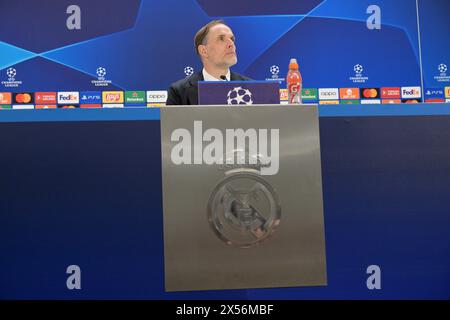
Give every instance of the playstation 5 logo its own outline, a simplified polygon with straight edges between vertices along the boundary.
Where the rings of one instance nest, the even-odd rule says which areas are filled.
[[[203,132],[203,125],[202,121],[194,121],[193,135],[189,129],[181,128],[175,129],[171,135],[171,141],[178,143],[171,149],[171,160],[176,165],[183,165],[202,164],[211,165],[242,166],[249,165],[257,168],[258,173],[262,175],[274,175],[278,173],[279,169],[279,129],[255,129],[251,128],[244,131],[244,129],[226,129],[224,134],[220,129],[212,128],[208,129]],[[268,144],[270,137],[270,146]]]

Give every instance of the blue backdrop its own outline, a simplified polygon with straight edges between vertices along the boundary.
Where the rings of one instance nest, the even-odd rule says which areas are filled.
[[[320,298],[450,298],[449,209],[448,193],[450,156],[448,112],[433,115],[411,114],[405,117],[354,117],[354,113],[367,109],[341,107],[337,112],[347,116],[320,118],[328,282],[326,287],[171,293],[164,292],[162,226],[160,128],[159,119],[144,119],[144,113],[158,110],[123,110],[116,119],[102,118],[118,110],[94,110],[101,117],[81,120],[87,113],[61,113],[69,122],[42,122],[52,114],[42,110],[30,110],[38,122],[24,124],[22,112],[0,112],[0,169],[0,299],[42,298]],[[165,90],[171,82],[201,68],[193,46],[193,36],[198,29],[212,19],[224,18],[236,34],[239,62],[233,69],[257,80],[284,78],[290,57],[298,58],[306,87],[323,88],[422,86],[422,89],[437,88],[430,96],[444,98],[443,88],[449,87],[450,45],[448,39],[450,3],[446,0],[366,0],[238,0],[76,0],[0,1],[0,92],[132,90]],[[82,290],[67,290],[65,269],[70,263],[82,266]],[[377,263],[382,269],[382,290],[367,290],[366,266]],[[366,13],[371,4],[380,8],[381,29],[368,29],[367,22],[373,13]],[[129,112],[141,112],[137,118],[128,119]],[[2,121],[11,116],[18,117],[10,123]],[[80,29],[69,29],[78,22]],[[79,21],[72,17],[78,11]],[[432,110],[429,104],[421,109]]]
[[[427,88],[443,88],[449,85],[450,73],[446,67],[450,62],[450,45],[447,40],[450,21],[446,17],[450,4],[447,0],[424,1],[408,0],[389,1],[385,0],[303,0],[238,0],[227,1],[211,0],[79,0],[42,1],[18,0],[13,2],[1,1],[0,40],[0,90],[16,92],[99,90],[91,80],[98,80],[97,69],[102,66],[107,71],[103,79],[111,81],[100,90],[118,89],[125,90],[165,90],[170,83],[200,69],[200,64],[193,47],[193,36],[200,26],[215,18],[224,18],[230,25],[236,35],[239,61],[234,69],[257,80],[277,78],[283,80],[290,57],[297,57],[304,79],[304,87],[320,88],[337,87],[387,87],[420,86]],[[368,20],[373,22],[371,4],[380,8],[380,29],[368,29]],[[16,87],[6,87],[11,73],[7,74],[8,68],[15,68],[14,81],[22,82]],[[72,9],[67,9],[74,4],[78,6],[78,29],[69,29],[75,20]],[[355,70],[356,65],[361,66],[358,74]]]

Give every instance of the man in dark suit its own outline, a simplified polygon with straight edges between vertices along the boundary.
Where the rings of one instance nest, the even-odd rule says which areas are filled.
[[[237,73],[231,72],[229,68],[237,63],[235,40],[232,30],[221,20],[214,20],[201,28],[196,34],[194,40],[196,50],[203,65],[203,70],[188,77],[172,84],[168,91],[167,105],[198,105],[198,81],[221,81],[250,80],[250,79]]]

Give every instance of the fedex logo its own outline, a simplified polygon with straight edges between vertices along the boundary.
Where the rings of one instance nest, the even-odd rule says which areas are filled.
[[[402,98],[420,98],[421,96],[421,88],[419,87],[403,87],[401,88]]]
[[[58,104],[73,104],[71,103],[78,104],[79,102],[79,92],[58,92]]]
[[[105,91],[102,93],[102,97],[103,103],[110,103],[114,104],[116,103],[120,104],[124,102],[124,95],[123,91]]]

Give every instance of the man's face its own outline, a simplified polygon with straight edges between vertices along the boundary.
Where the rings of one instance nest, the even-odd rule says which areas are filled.
[[[233,34],[230,28],[225,25],[221,24],[217,24],[210,28],[205,40],[206,40],[205,44],[200,47],[201,56],[211,64],[217,67],[226,68],[233,66],[237,63],[237,59],[235,43],[234,44],[235,39]]]

